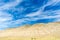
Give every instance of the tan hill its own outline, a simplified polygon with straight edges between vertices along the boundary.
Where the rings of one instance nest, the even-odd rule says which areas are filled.
[[[15,28],[3,30],[0,31],[0,39],[3,40],[60,40],[60,23],[50,23],[46,24],[40,23],[42,24],[36,24],[29,26],[31,25],[27,25],[17,28]]]

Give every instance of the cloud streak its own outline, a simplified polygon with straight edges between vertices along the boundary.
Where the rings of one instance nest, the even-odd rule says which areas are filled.
[[[34,23],[39,23],[39,22],[44,23],[46,21],[46,22],[58,22],[59,21],[60,22],[60,9],[55,9],[54,7],[57,7],[57,8],[60,7],[60,0],[44,0],[44,2],[42,0],[40,1],[39,0],[33,0],[33,1],[29,0],[28,1],[27,0],[16,0],[12,2],[9,2],[7,4],[2,3],[0,4],[0,30],[2,30],[2,29],[6,29],[6,28],[13,28],[13,27],[18,27],[18,26],[21,26],[26,24],[34,24]],[[1,4],[4,4],[4,5],[1,5]],[[35,1],[37,1],[37,3]],[[44,2],[46,2],[44,3]],[[27,4],[27,3],[29,3]],[[18,6],[18,5],[20,5]],[[43,3],[43,4],[42,3]],[[41,4],[42,4],[42,5]],[[50,8],[50,9],[49,9]],[[54,10],[53,10],[54,9]]]

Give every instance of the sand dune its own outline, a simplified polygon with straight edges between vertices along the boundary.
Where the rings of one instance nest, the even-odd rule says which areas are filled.
[[[42,24],[35,24],[31,26],[29,25],[27,25],[17,28],[8,29],[4,30],[0,30],[0,39],[3,40],[60,40],[60,23],[50,23],[46,24],[40,23]]]

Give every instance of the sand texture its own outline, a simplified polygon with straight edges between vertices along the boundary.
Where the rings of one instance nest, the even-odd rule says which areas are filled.
[[[0,30],[0,40],[60,40],[60,23],[58,22],[59,23],[54,23],[42,24],[44,23],[31,25],[26,25],[21,27],[9,29],[4,30]]]

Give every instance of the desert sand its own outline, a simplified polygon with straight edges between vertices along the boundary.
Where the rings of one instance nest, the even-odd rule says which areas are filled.
[[[25,25],[21,27],[9,29],[4,30],[0,30],[0,40],[60,40],[60,23],[58,22],[56,23],[51,23],[43,24],[45,23],[31,25]]]

